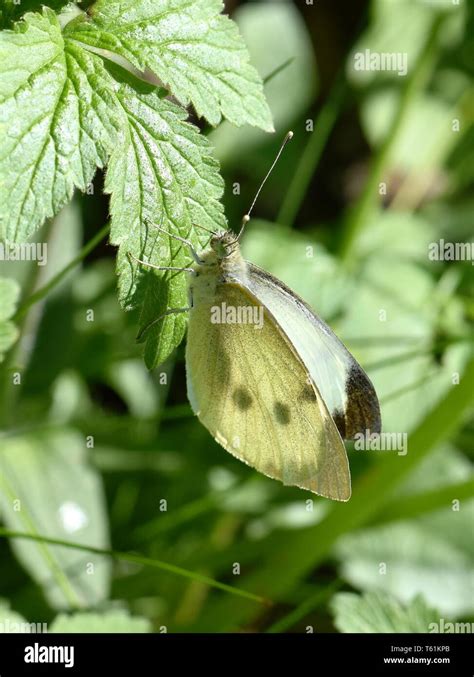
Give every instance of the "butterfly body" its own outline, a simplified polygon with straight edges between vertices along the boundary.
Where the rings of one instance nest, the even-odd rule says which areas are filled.
[[[275,278],[244,260],[235,236],[228,232],[213,234],[209,247],[199,258],[189,284],[190,310],[186,356],[188,397],[195,413],[219,443],[230,453],[268,476],[337,500],[347,500],[350,496],[350,474],[343,438],[368,429],[374,432],[380,429],[380,417],[377,399],[372,384],[346,348],[302,300]]]

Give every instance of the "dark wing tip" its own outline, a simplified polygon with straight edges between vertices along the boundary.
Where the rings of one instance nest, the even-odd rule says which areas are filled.
[[[366,432],[379,434],[381,430],[381,419],[379,402],[373,385],[368,377],[358,364],[354,363],[351,368],[345,383],[346,397],[346,405],[344,414],[335,411],[334,421],[343,439],[353,439],[357,434]]]

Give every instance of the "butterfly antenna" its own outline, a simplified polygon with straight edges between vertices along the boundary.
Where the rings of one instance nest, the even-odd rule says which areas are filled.
[[[263,180],[260,185],[248,211],[244,216],[242,220],[241,228],[235,240],[238,241],[243,233],[246,225],[250,219],[250,215],[257,200],[263,187],[274,168],[288,141],[292,139],[293,135],[293,131],[289,131],[286,135],[280,148],[271,166]]]
[[[196,228],[199,228],[211,234],[211,235],[215,235],[216,234],[215,231],[214,231],[203,226],[198,224],[194,224],[192,225]]]

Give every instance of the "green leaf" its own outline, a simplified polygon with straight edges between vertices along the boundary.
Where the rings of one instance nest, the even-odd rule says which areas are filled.
[[[3,238],[13,241],[23,241],[49,217],[53,216],[71,197],[75,186],[84,191],[92,179],[97,166],[102,167],[113,144],[115,117],[112,83],[99,57],[81,48],[72,41],[64,41],[57,17],[51,10],[45,8],[42,15],[29,13],[14,29],[0,32],[0,126],[1,134],[0,157],[0,233]]]
[[[98,4],[91,22],[84,15],[66,25],[63,37],[57,17],[47,8],[41,14],[29,14],[11,31],[3,31],[0,36],[3,77],[0,81],[0,125],[8,129],[0,148],[0,223],[4,239],[24,240],[47,218],[53,216],[71,196],[75,186],[85,191],[97,167],[102,167],[110,159],[105,189],[111,194],[112,229],[111,242],[118,245],[119,298],[126,308],[141,308],[140,329],[144,329],[165,312],[187,306],[185,274],[161,274],[130,263],[129,254],[156,265],[182,267],[191,261],[185,246],[153,229],[153,223],[191,240],[198,249],[208,237],[193,231],[193,224],[213,230],[226,226],[219,199],[224,189],[216,161],[212,159],[208,142],[186,121],[186,111],[160,97],[159,91],[131,78],[134,87],[109,73],[121,70],[111,65],[107,71],[100,57],[83,47],[85,38],[98,20],[104,27],[114,12],[113,6]],[[188,83],[197,86],[211,121],[218,122],[222,113],[235,122],[263,123],[267,110],[258,76],[248,63],[248,55],[233,23],[218,14],[220,3],[186,5],[179,1],[171,10],[167,2],[161,5],[116,3],[115,8],[131,10],[113,21],[123,44],[139,55],[152,54],[170,67],[177,79],[176,94],[184,103],[190,96],[201,113],[199,95],[181,88],[180,60],[169,61],[174,28],[189,41],[196,69],[202,71],[197,81],[188,66],[185,70]],[[184,336],[186,316],[169,314],[146,333],[145,361],[150,368],[164,361]],[[153,40],[166,29],[171,32],[159,51]],[[132,18],[141,26],[146,19],[146,28],[129,36]],[[253,80],[255,87],[242,85],[244,76]]]
[[[462,119],[461,111],[430,94],[419,93],[402,124],[398,137],[390,153],[390,165],[400,171],[407,171],[429,172],[433,183],[437,172],[440,172],[445,159],[463,136],[452,132],[452,119],[458,116]],[[390,124],[399,105],[399,94],[395,88],[384,88],[375,92],[363,102],[361,109],[361,120],[366,136],[372,146],[380,147],[390,128]],[[467,130],[471,121],[467,119],[462,121],[460,132]],[[412,151],[416,148],[416,154]]]
[[[66,33],[82,43],[120,55],[140,70],[151,69],[182,105],[187,105],[191,102],[199,116],[203,116],[213,125],[217,125],[223,116],[236,125],[248,123],[273,132],[271,114],[264,97],[261,78],[249,62],[249,55],[235,23],[219,13],[223,10],[222,0],[98,0],[90,10],[90,15],[84,15],[67,26]]]
[[[2,362],[5,354],[11,347],[18,338],[18,330],[10,319],[13,315],[16,309],[17,302],[20,294],[20,288],[15,280],[8,278],[0,278],[0,362]]]
[[[130,616],[128,612],[123,610],[113,610],[101,614],[97,613],[76,613],[71,615],[59,614],[54,620],[49,630],[52,633],[146,633],[151,631],[151,624],[149,620],[144,618]]]
[[[78,543],[101,547],[108,546],[108,532],[102,488],[98,474],[89,467],[85,459],[85,441],[68,430],[59,430],[2,439],[0,461],[0,513],[3,523],[11,529],[35,534],[39,533],[62,539],[73,539]],[[70,549],[27,540],[14,540],[11,546],[18,559],[31,576],[43,589],[45,595],[52,606],[58,608],[95,605],[108,595],[110,564],[106,558],[93,553],[84,554]]]
[[[147,633],[152,631],[150,620],[140,617],[132,617],[127,610],[118,609],[99,613],[78,612],[71,614],[58,614],[48,628],[48,633]],[[0,599],[0,626],[4,632],[27,632],[37,632],[37,623],[31,623],[18,613],[10,609],[8,601]]]
[[[275,128],[282,131],[292,128],[299,116],[309,109],[316,92],[316,67],[310,34],[300,11],[294,2],[253,2],[238,5],[232,16],[238,27],[248,47],[252,62],[265,79],[277,71],[265,84],[265,95],[273,116]],[[258,129],[245,128],[245,133],[224,121],[212,134],[211,138],[216,150],[216,156],[224,163],[238,163],[243,155],[247,155],[269,141],[268,137]],[[286,67],[278,70],[286,62]]]
[[[474,500],[461,500],[457,506],[458,495],[454,489],[441,509],[414,519],[372,528],[346,535],[338,543],[335,552],[341,564],[341,575],[355,587],[365,590],[385,590],[405,604],[416,594],[423,594],[427,602],[437,607],[444,614],[454,617],[474,612],[474,601],[468,591],[472,588],[474,543],[467,535],[471,532],[474,521]],[[406,496],[427,489],[447,487],[462,479],[472,477],[471,464],[463,456],[448,448],[443,448],[433,454],[416,468],[409,480],[396,495],[396,499],[403,502]],[[380,573],[380,562],[386,565],[385,574]]]
[[[340,632],[347,633],[426,633],[430,631],[430,623],[440,623],[439,614],[427,605],[421,596],[417,597],[404,607],[394,598],[389,595],[381,593],[367,593],[361,596],[353,593],[336,593],[330,605],[335,616],[335,625]]]
[[[207,233],[193,228],[193,223],[211,230],[227,227],[219,199],[223,191],[223,182],[218,171],[218,163],[212,158],[209,142],[199,134],[197,129],[185,121],[186,113],[179,107],[161,98],[156,90],[137,92],[124,82],[116,94],[122,108],[120,140],[110,160],[104,189],[111,194],[111,211],[112,215],[111,242],[119,247],[117,270],[119,275],[119,299],[126,309],[141,307],[140,327],[145,328],[169,309],[186,307],[188,303],[186,289],[186,274],[173,271],[162,272],[137,264],[128,257],[129,253],[154,265],[180,267],[191,264],[188,246],[158,231],[154,224],[191,241],[197,249],[210,237]],[[146,332],[145,360],[149,369],[162,363],[183,338],[186,322],[185,314],[167,315]]]

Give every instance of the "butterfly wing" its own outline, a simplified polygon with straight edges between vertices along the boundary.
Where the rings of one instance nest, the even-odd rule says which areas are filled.
[[[357,433],[363,433],[367,430],[379,433],[381,428],[380,408],[375,390],[369,378],[344,345],[331,330],[309,307],[306,303],[280,281],[265,271],[248,262],[247,286],[257,299],[267,307],[270,313],[276,317],[280,326],[293,345],[322,396],[329,411],[343,439],[353,439]]]
[[[213,299],[198,304],[190,313],[186,357],[188,396],[194,411],[218,442],[233,455],[263,473],[288,485],[295,485],[332,499],[348,500],[350,496],[350,475],[345,447],[320,394],[309,378],[307,369],[273,316],[248,289],[237,283],[226,282],[218,285]],[[254,308],[262,315],[262,325],[239,323],[211,323],[212,307],[220,307],[223,302],[228,307]]]

